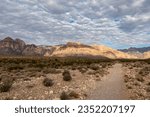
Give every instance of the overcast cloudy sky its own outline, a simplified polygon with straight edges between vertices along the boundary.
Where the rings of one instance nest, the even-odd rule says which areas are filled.
[[[82,43],[89,44],[103,44],[115,48],[126,48],[132,46],[140,47],[145,46],[150,46],[150,0],[0,0],[0,39],[1,39],[7,36],[10,36],[14,38],[20,38],[24,40],[28,43],[42,44],[51,45],[65,43],[69,41],[78,41]]]

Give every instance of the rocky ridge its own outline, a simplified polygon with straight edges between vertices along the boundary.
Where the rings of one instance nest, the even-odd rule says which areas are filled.
[[[123,58],[134,59],[138,58],[136,55],[130,54],[117,50],[111,48],[103,45],[88,45],[82,44],[78,42],[68,42],[67,44],[54,46],[40,46],[32,44],[26,44],[24,41],[20,39],[16,39],[14,40],[10,37],[6,37],[5,39],[1,40],[0,41],[0,55],[15,56],[40,56],[53,57],[51,56],[60,57],[66,57],[70,56],[83,57],[95,57],[104,58],[119,59]],[[148,58],[147,55],[147,53],[145,53],[144,57]]]

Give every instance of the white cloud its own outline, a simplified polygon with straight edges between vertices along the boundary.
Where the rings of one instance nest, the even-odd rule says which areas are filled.
[[[18,37],[23,39],[29,42],[40,44],[55,44],[64,43],[67,41],[80,41],[84,43],[100,43],[108,45],[117,48],[132,46],[141,46],[145,43],[150,45],[150,36],[149,32],[150,28],[150,9],[149,4],[150,4],[149,0],[119,0],[117,1],[111,0],[53,0],[8,0],[1,0],[0,9],[0,38],[4,38],[6,36]]]
[[[142,6],[142,4],[146,1],[144,0],[133,0],[133,4],[132,5],[133,7],[137,7]]]

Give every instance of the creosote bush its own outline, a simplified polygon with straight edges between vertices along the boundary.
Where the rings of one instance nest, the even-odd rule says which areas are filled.
[[[70,97],[75,98],[79,98],[80,97],[78,93],[74,91],[71,91],[69,94]]]
[[[70,97],[67,93],[63,91],[60,96],[60,99],[63,100],[69,100],[70,98]]]
[[[8,77],[10,76],[3,76],[3,77],[0,82],[0,92],[8,92],[12,86],[13,82],[14,81],[10,78]],[[5,77],[5,78],[4,79],[4,77]]]
[[[98,65],[92,64],[88,67],[90,67],[90,69],[95,70],[99,70],[100,67]]]
[[[144,82],[144,78],[142,76],[138,75],[136,79],[138,80],[136,81],[143,82]]]
[[[67,70],[66,69],[63,73],[63,80],[66,81],[71,81],[72,79],[72,78],[69,71]]]
[[[47,87],[49,87],[53,86],[54,83],[52,79],[45,78],[43,81],[43,85]]]

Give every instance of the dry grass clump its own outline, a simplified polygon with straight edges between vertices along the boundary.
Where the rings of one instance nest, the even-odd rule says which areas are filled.
[[[142,82],[144,82],[144,78],[142,76],[138,75],[136,77],[137,81]]]
[[[53,86],[54,83],[52,79],[45,78],[43,81],[43,85],[47,87],[49,87]]]
[[[147,87],[146,90],[148,92],[150,92],[150,87]]]
[[[126,86],[128,89],[132,89],[132,85],[130,84],[126,84]]]
[[[146,84],[150,86],[150,82],[149,82]]]
[[[62,100],[65,100],[76,99],[80,97],[80,95],[76,92],[75,91],[67,92],[63,91],[60,96],[61,101]]]
[[[63,91],[60,96],[60,99],[63,100],[70,100],[70,96],[65,92]]]
[[[78,93],[74,91],[71,91],[69,94],[70,97],[74,99],[75,98],[79,98],[80,97]]]
[[[0,92],[8,92],[12,86],[13,83],[13,79],[9,78],[11,77],[6,75],[4,76],[5,75],[1,76],[0,87]]]
[[[93,70],[99,70],[100,68],[98,65],[92,64],[88,66],[90,67],[89,68]]]
[[[139,74],[143,76],[147,76],[150,72],[150,67],[145,67],[139,71]]]
[[[67,70],[66,69],[63,73],[63,80],[66,81],[71,81],[72,79],[70,72]]]

